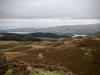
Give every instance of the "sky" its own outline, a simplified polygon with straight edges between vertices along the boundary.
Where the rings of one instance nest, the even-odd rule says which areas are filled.
[[[67,25],[78,25],[95,24],[100,23],[100,0],[0,0],[0,29],[4,29],[21,28],[27,28],[25,27],[31,28],[29,27],[38,28],[42,28],[58,26]]]

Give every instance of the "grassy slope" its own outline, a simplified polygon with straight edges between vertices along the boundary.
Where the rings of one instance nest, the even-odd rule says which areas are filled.
[[[68,39],[64,39],[54,42],[43,41],[41,42],[34,42],[30,41],[24,42],[17,42],[17,46],[16,43],[13,43],[13,46],[11,42],[8,44],[4,44],[0,45],[0,51],[1,49],[0,55],[4,55],[8,58],[14,58],[16,59],[25,61],[31,64],[36,67],[42,68],[46,68],[50,70],[57,70],[61,72],[65,72],[65,73],[70,71],[71,72],[75,73],[79,75],[99,75],[100,73],[100,46],[100,38],[98,37],[86,37],[84,38],[80,37],[78,38]],[[49,75],[48,73],[47,75]],[[10,45],[12,46],[9,46]]]

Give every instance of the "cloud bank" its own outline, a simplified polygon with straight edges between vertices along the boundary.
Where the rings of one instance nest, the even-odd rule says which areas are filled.
[[[0,28],[3,27],[3,28],[6,27],[4,28],[10,27],[8,28],[13,27],[18,27],[16,26],[22,27],[24,26],[29,27],[27,26],[32,27],[47,27],[54,26],[65,25],[86,24],[94,24],[100,22],[100,0],[0,0]]]

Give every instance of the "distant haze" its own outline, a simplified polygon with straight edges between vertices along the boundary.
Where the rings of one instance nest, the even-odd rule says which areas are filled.
[[[44,28],[57,26],[68,25],[78,25],[95,24],[100,23],[100,0],[0,0],[0,29],[5,29],[22,28]]]

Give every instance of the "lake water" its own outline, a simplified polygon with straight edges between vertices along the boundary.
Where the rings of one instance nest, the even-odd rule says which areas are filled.
[[[86,35],[76,34],[73,34],[72,38],[80,36],[84,37],[88,35]]]
[[[21,34],[28,34],[32,32],[8,32],[10,33]]]

